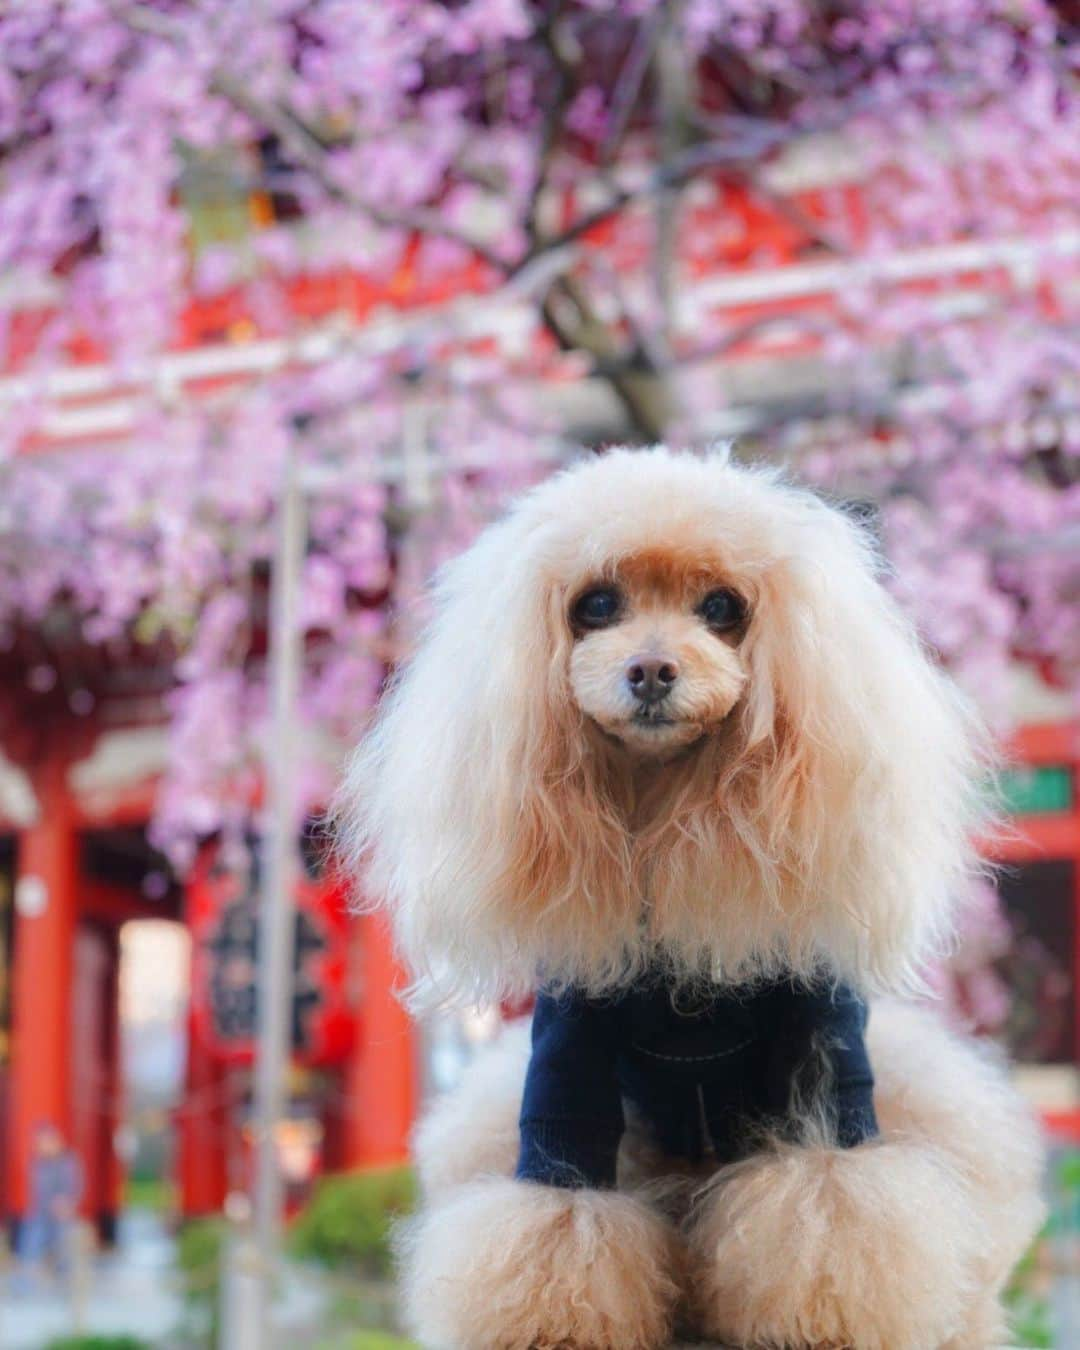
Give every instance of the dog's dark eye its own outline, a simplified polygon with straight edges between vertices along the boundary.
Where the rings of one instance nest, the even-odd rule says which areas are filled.
[[[606,627],[617,618],[620,608],[620,595],[614,588],[595,588],[584,593],[575,601],[572,611],[573,620],[579,627],[594,629]]]
[[[731,590],[721,589],[708,594],[699,607],[699,612],[706,623],[715,631],[722,632],[730,630],[738,626],[746,617],[746,605],[742,598]]]

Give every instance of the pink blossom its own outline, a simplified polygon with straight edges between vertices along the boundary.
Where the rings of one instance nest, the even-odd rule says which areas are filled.
[[[243,835],[266,737],[265,640],[268,570],[286,450],[323,477],[309,499],[309,549],[301,580],[306,663],[300,711],[310,745],[354,736],[393,656],[422,618],[430,573],[467,543],[510,495],[551,468],[536,450],[560,429],[535,381],[606,375],[587,343],[556,351],[538,309],[551,277],[515,276],[494,337],[465,341],[444,310],[420,326],[407,306],[473,275],[469,238],[488,250],[490,302],[498,306],[498,262],[522,259],[542,236],[655,169],[658,80],[648,64],[627,109],[627,61],[656,35],[657,0],[580,0],[559,10],[560,70],[538,26],[542,7],[519,0],[271,0],[257,9],[226,0],[140,7],[142,26],[105,0],[43,1],[0,16],[0,268],[21,283],[48,283],[60,300],[0,425],[0,639],[63,611],[86,642],[176,650],[170,758],[153,829],[179,863],[211,829]],[[949,291],[864,279],[814,315],[814,337],[829,374],[820,407],[779,399],[746,450],[785,459],[830,492],[878,501],[893,587],[935,650],[1005,729],[1011,665],[1030,660],[1067,688],[1080,684],[1077,551],[1065,547],[1080,526],[1076,269],[1049,245],[1074,227],[1080,183],[1075,35],[1046,0],[858,0],[833,11],[801,0],[687,0],[668,35],[685,67],[685,134],[743,147],[744,158],[697,178],[714,209],[676,212],[679,296],[696,270],[775,267],[792,247],[779,233],[743,239],[742,194],[806,135],[834,142],[858,183],[864,221],[853,220],[844,183],[823,189],[820,236],[802,243],[800,261],[835,255],[870,265],[928,245],[1018,239],[1046,247],[1045,256],[967,286],[990,302],[976,313]],[[132,442],[24,457],[17,453],[48,421],[47,379],[76,331],[95,340],[126,378],[173,345],[188,300],[236,289],[260,337],[288,343],[311,335],[286,302],[290,280],[331,280],[352,271],[325,329],[346,335],[312,366],[298,361],[197,400],[139,385]],[[657,282],[658,200],[654,192],[604,221],[606,243],[563,258],[618,349],[636,342],[642,364],[665,353],[667,316]],[[679,370],[668,436],[700,444],[719,411],[738,411],[734,361]],[[427,497],[395,470],[418,402],[426,409]],[[721,346],[738,323],[708,309],[674,348]],[[328,790],[327,763],[311,752],[297,770],[306,809]],[[351,280],[384,296],[358,336]],[[258,103],[282,112],[311,156],[262,118]],[[249,233],[216,232],[215,214],[250,222]],[[269,207],[286,202],[304,218],[265,221]],[[995,992],[970,974],[987,1006]]]

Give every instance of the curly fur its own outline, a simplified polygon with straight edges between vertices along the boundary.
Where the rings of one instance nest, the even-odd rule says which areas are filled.
[[[497,1042],[481,1051],[466,1068],[454,1090],[437,1100],[418,1125],[413,1143],[420,1184],[426,1200],[434,1200],[461,1183],[486,1175],[507,1176],[512,1175],[519,1151],[518,1119],[529,1052],[529,1030],[527,1021],[504,1029]],[[477,1123],[483,1121],[484,1129],[477,1129]]]
[[[873,1007],[868,1038],[877,1078],[876,1101],[883,1142],[843,1154],[810,1137],[800,1146],[778,1145],[708,1181],[679,1173],[630,1124],[620,1165],[620,1185],[684,1225],[693,1256],[677,1270],[698,1333],[728,1335],[737,1344],[802,1347],[801,1333],[835,1337],[815,1344],[833,1345],[845,1327],[859,1349],[886,1344],[890,1350],[981,1350],[1008,1341],[998,1298],[1008,1274],[1037,1231],[1046,1211],[1039,1192],[1043,1153],[1038,1123],[1009,1084],[1004,1064],[991,1050],[947,1031],[940,1018],[927,1009],[886,999]],[[451,1191],[481,1176],[512,1174],[515,1131],[529,1044],[517,1027],[477,1061],[455,1091],[437,1103],[417,1137],[417,1161],[429,1200],[440,1206]],[[444,1260],[434,1243],[410,1247],[410,1290],[435,1278],[426,1260]],[[496,1343],[502,1308],[493,1310],[488,1334]],[[465,1224],[454,1239],[459,1245],[474,1242],[473,1229]],[[836,1266],[844,1279],[829,1283]]]
[[[995,1047],[949,1031],[938,1016],[927,1009],[888,1000],[875,1005],[867,1038],[876,1078],[875,1100],[883,1135],[939,1149],[963,1184],[973,1207],[980,1239],[976,1255],[976,1282],[990,1316],[996,1316],[996,1298],[1011,1271],[1030,1244],[1046,1215],[1041,1191],[1045,1157],[1043,1134],[1033,1112],[1008,1080],[1007,1064]]]
[[[881,586],[872,541],[855,521],[770,471],[659,450],[614,453],[576,465],[533,490],[445,571],[435,591],[435,616],[414,657],[398,673],[348,773],[338,808],[338,834],[347,865],[393,911],[399,942],[418,977],[417,998],[491,999],[530,990],[539,972],[594,993],[625,984],[648,966],[666,965],[673,979],[738,980],[783,969],[808,973],[824,963],[868,988],[896,988],[911,982],[918,959],[948,931],[949,896],[971,857],[968,841],[981,807],[972,787],[982,751],[978,729],[956,692],[923,653],[907,621]],[[570,693],[568,600],[584,582],[645,551],[721,570],[750,599],[753,615],[742,651],[750,677],[734,711],[691,754],[667,766],[664,791],[643,831],[627,826],[635,789],[622,754],[586,720]]]
[[[885,1141],[850,1150],[782,1145],[721,1171],[701,1205],[692,1238],[701,1263],[700,1308],[706,1332],[722,1341],[755,1350],[759,1347],[856,1347],[860,1350],[936,1350],[963,1329],[965,1311],[974,1298],[973,1265],[980,1239],[973,1208],[948,1163],[935,1149]]]
[[[561,1190],[508,1179],[489,1178],[461,1186],[411,1224],[402,1237],[404,1299],[413,1333],[431,1350],[645,1350],[659,1350],[670,1342],[679,1288],[674,1277],[678,1265],[676,1234],[661,1218],[633,1198],[620,1194]]]
[[[1008,1082],[1004,1066],[985,1048],[953,1035],[926,1009],[884,1002],[871,1019],[870,1050],[878,1072],[877,1096],[881,1141],[845,1152],[809,1140],[800,1145],[777,1145],[718,1173],[699,1195],[690,1220],[691,1242],[697,1261],[697,1311],[704,1331],[741,1347],[856,1347],[860,1350],[984,1350],[1006,1339],[998,1296],[1013,1265],[1031,1241],[1045,1214],[1040,1195],[1042,1148],[1037,1125]]]
[[[920,962],[950,931],[950,895],[974,861],[969,841],[984,815],[976,788],[989,760],[980,728],[881,586],[875,549],[857,522],[771,472],[660,451],[615,453],[576,466],[529,493],[441,576],[430,630],[396,677],[348,773],[337,810],[340,851],[368,897],[391,908],[400,945],[417,976],[414,1001],[496,998],[531,990],[538,979],[600,995],[661,967],[672,983],[831,971],[877,994],[911,985]],[[666,1344],[680,1303],[702,1330],[753,1349],[983,1350],[1000,1336],[999,1288],[1040,1221],[1038,1133],[996,1063],[919,1013],[887,1001],[875,1005],[868,1034],[881,1139],[839,1151],[808,1103],[799,1144],[775,1141],[710,1177],[673,1168],[630,1121],[620,1157],[620,1192],[566,1191],[511,1179],[527,1042],[512,1032],[421,1125],[415,1143],[428,1209],[409,1225],[402,1247],[406,1309],[423,1344],[460,1350],[648,1350]],[[607,722],[613,670],[661,623],[680,636],[678,680],[696,688],[702,717],[677,720],[677,752],[643,761]],[[682,595],[664,614],[627,592],[626,622],[590,645],[573,628],[574,598],[605,579],[630,587],[635,571],[653,591]],[[695,584],[733,588],[748,603],[744,629],[722,649],[695,619]]]

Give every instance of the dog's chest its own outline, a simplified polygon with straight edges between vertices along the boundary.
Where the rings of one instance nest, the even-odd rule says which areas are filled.
[[[755,1127],[784,1111],[790,1096],[794,1056],[784,1053],[776,1007],[783,994],[774,987],[752,993],[711,993],[703,997],[673,996],[666,990],[643,990],[627,995],[620,1009],[619,1083],[624,1096],[666,1153],[697,1163],[708,1158],[727,1162],[741,1155]]]
[[[622,1011],[624,1055],[645,1064],[653,1063],[697,1075],[708,1074],[710,1066],[720,1071],[725,1064],[751,1048],[767,1030],[768,1018],[758,1000],[714,995],[704,996],[682,995],[674,998],[665,991],[628,994]]]

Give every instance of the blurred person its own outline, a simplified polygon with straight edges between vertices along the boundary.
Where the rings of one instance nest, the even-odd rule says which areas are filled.
[[[59,1274],[66,1269],[83,1181],[82,1168],[77,1155],[67,1144],[62,1132],[54,1122],[44,1121],[36,1127],[30,1173],[30,1205],[20,1233],[19,1256],[26,1266],[49,1268]]]

